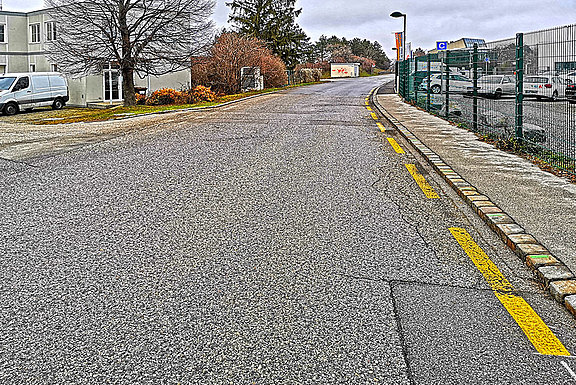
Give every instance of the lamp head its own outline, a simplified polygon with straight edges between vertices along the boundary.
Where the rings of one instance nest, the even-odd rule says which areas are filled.
[[[405,17],[406,15],[400,12],[396,11],[389,15],[394,18]]]

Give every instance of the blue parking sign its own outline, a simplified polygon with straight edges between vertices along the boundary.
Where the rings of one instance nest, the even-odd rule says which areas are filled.
[[[437,42],[437,49],[438,51],[447,50],[447,48],[448,42],[446,41],[439,41],[441,42]]]

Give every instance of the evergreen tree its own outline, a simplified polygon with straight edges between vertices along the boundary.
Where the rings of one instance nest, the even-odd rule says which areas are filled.
[[[273,53],[277,55],[291,68],[300,62],[308,49],[308,43],[309,39],[296,21],[302,10],[295,8],[295,0],[234,0],[225,4],[231,8],[229,20],[235,27],[237,32],[242,34],[260,39],[266,42]]]

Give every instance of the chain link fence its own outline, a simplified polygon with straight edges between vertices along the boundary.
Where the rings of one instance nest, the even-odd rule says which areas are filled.
[[[466,48],[435,52],[398,63],[398,93],[409,102],[501,144],[524,152],[576,176],[576,24],[541,31],[519,34],[514,38],[485,43],[477,42]]]

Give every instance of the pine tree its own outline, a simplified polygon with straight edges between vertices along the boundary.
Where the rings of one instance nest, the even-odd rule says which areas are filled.
[[[293,68],[302,58],[308,48],[308,38],[295,20],[303,10],[295,8],[295,0],[234,0],[225,4],[231,8],[229,20],[235,27],[237,32],[242,34],[260,39],[266,42],[273,53],[277,55],[286,63],[289,68]]]

